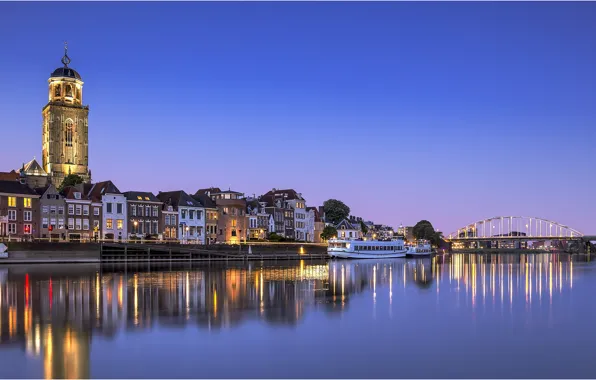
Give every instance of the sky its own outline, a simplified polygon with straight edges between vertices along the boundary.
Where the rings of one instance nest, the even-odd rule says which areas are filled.
[[[551,219],[590,234],[596,234],[595,166],[596,76],[596,3],[590,2],[436,2],[198,2],[162,3],[158,2],[0,3],[0,66],[3,87],[0,91],[0,171],[8,171],[41,154],[41,109],[47,102],[47,78],[59,66],[66,40],[72,67],[80,73],[84,82],[83,102],[89,105],[89,164],[95,181],[112,180],[120,190],[167,191],[181,189],[193,193],[198,189],[213,186],[259,195],[273,188],[293,188],[304,195],[308,205],[319,205],[329,198],[343,200],[356,216],[390,225],[412,225],[424,218],[447,234],[471,222],[494,216],[522,215]]]

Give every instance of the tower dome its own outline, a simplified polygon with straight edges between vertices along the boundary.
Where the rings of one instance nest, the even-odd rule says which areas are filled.
[[[63,67],[58,68],[52,72],[51,77],[55,78],[58,77],[72,78],[82,80],[81,76],[77,71],[73,69],[68,67],[71,61],[71,60],[67,53],[67,45],[65,45],[65,50],[64,55],[61,61],[63,63]]]

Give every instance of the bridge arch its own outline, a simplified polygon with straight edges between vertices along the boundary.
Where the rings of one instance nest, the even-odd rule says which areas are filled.
[[[456,231],[445,236],[445,240],[452,240],[490,238],[502,238],[507,237],[553,239],[583,237],[583,234],[579,231],[566,225],[544,218],[520,216],[498,216],[476,221],[460,228]]]

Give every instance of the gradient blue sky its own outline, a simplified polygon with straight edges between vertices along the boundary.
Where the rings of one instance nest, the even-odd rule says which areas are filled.
[[[245,3],[0,3],[0,25],[2,88],[0,92],[1,137],[0,170],[9,170],[41,153],[41,109],[47,101],[47,78],[61,63],[63,40],[68,40],[72,67],[80,72],[85,83],[84,102],[89,105],[90,164],[95,181],[112,179],[121,190],[167,191],[181,188],[190,192],[213,185],[258,195],[272,188],[294,188],[305,195],[308,205],[316,205],[331,197],[345,201],[356,215],[391,225],[412,224],[425,217],[446,234],[471,221],[498,215],[532,215],[556,220],[587,233],[596,233],[595,169],[596,79],[596,3],[445,2],[319,3],[315,2]]]

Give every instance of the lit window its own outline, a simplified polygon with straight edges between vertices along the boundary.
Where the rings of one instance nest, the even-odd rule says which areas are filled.
[[[145,199],[147,201],[151,200],[149,198],[149,197],[146,196]]]
[[[23,229],[24,234],[31,234],[31,224],[24,224]]]
[[[112,229],[113,227],[113,220],[111,219],[106,219],[106,228],[108,229]]]
[[[141,196],[137,196],[138,201],[139,200],[142,200],[142,197]]]
[[[118,219],[117,222],[117,228],[118,230],[122,230],[123,228],[123,221],[122,219]]]
[[[31,208],[31,198],[23,198],[23,203],[25,208]]]
[[[16,197],[8,197],[8,207],[16,207]]]

